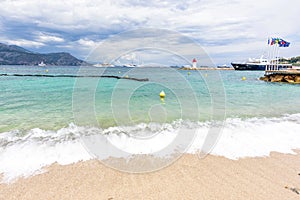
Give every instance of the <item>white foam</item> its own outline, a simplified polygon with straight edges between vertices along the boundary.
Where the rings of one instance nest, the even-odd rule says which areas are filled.
[[[55,132],[53,131],[45,131],[37,128],[31,130],[26,136],[18,136],[21,132],[11,132],[0,134],[0,173],[3,173],[3,181],[6,182],[14,181],[17,177],[26,177],[38,173],[40,173],[42,168],[56,162],[59,164],[64,165],[69,164],[83,160],[89,160],[91,157],[81,143],[78,133],[81,131],[73,124],[68,127]]]
[[[8,182],[12,181],[21,176],[26,177],[37,173],[41,173],[44,167],[56,162],[59,164],[64,165],[93,158],[88,152],[81,139],[82,136],[91,136],[100,134],[103,139],[103,144],[108,141],[123,151],[133,154],[139,154],[154,153],[160,150],[174,140],[179,129],[183,127],[187,130],[194,129],[197,131],[195,138],[187,152],[192,153],[202,150],[204,142],[210,127],[211,122],[203,122],[193,123],[180,120],[170,124],[140,124],[135,126],[121,127],[112,127],[104,130],[96,128],[77,127],[73,123],[68,127],[55,131],[48,131],[37,128],[33,129],[26,133],[22,133],[19,131],[13,131],[0,134],[0,172],[4,176],[3,181]],[[237,159],[245,157],[250,157],[267,156],[273,151],[284,153],[294,153],[293,149],[300,149],[300,114],[293,115],[288,115],[278,118],[253,118],[244,120],[237,118],[226,120],[222,132],[219,137],[216,144],[210,153],[214,155],[224,156],[230,159]],[[108,151],[103,153],[101,159],[104,159],[110,156],[118,157],[118,155]]]
[[[294,115],[287,116],[280,118],[263,118],[261,119],[255,118],[243,120],[239,119],[227,119],[221,135],[216,145],[209,154],[223,156],[230,159],[237,159],[247,157],[256,157],[269,156],[270,152],[274,151],[276,152],[293,154],[294,153],[293,149],[300,149],[300,117],[299,113]],[[197,151],[203,142],[203,136],[197,134],[197,137],[189,150],[190,154]]]

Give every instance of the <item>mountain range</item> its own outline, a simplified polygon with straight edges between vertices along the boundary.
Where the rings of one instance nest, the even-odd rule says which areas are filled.
[[[45,54],[32,52],[19,46],[13,45],[8,45],[1,43],[0,44],[0,65],[37,65],[42,62],[43,62],[47,65],[71,66],[89,65],[84,61],[76,58],[69,53],[64,52],[52,53],[47,53]]]

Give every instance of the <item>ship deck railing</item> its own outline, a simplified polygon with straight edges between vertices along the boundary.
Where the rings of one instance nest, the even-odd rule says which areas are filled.
[[[300,70],[298,69],[293,69],[293,66],[290,64],[284,64],[276,63],[272,64],[274,63],[266,65],[265,74],[265,75],[274,74],[300,74]]]
[[[274,74],[282,74],[286,75],[291,74],[291,75],[296,74],[300,74],[300,70],[294,69],[282,70],[278,69],[280,70],[265,70],[265,75]]]

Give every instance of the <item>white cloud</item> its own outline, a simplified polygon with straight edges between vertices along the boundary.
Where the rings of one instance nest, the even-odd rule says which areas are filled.
[[[134,52],[127,54],[121,56],[121,59],[132,61],[130,60],[136,60],[137,58],[136,57],[136,53],[132,53]]]
[[[77,43],[85,48],[95,48],[97,44],[97,42],[95,42],[95,41],[84,38],[81,39],[79,39],[79,40],[75,42]]]
[[[37,37],[37,41],[48,43],[46,42],[56,42],[61,43],[59,42],[64,42],[64,39],[60,37],[51,35],[48,35],[44,33],[39,33]]]
[[[105,0],[100,1],[92,0],[80,0],[68,1],[54,0],[50,1],[28,0],[2,1],[1,4],[1,15],[7,18],[29,22],[33,22],[42,27],[49,27],[72,30],[75,29],[101,30],[101,28],[110,29],[116,25],[127,28],[133,28],[137,26],[159,26],[159,28],[171,28],[177,30],[193,27],[193,32],[201,33],[202,30],[212,30],[212,34],[227,31],[232,31],[231,27],[237,24],[241,31],[252,33],[254,27],[258,27],[264,31],[278,31],[282,32],[294,30],[297,26],[290,26],[297,23],[294,19],[297,13],[298,0],[290,0],[288,5],[284,2],[280,0],[269,1],[247,0],[236,1],[222,0],[209,1],[207,0],[186,2],[184,1],[136,1],[124,0],[116,2]],[[275,26],[282,26],[286,29],[281,30]],[[178,9],[178,7],[184,7],[184,10]],[[258,29],[255,34],[259,33]]]
[[[36,48],[40,47],[45,46],[45,44],[41,42],[32,41],[23,39],[10,40],[6,39],[5,42],[10,45],[15,45],[23,47],[29,47]]]
[[[49,31],[49,34],[41,35],[36,39],[36,43],[57,42],[59,46],[78,45],[84,53],[88,54],[87,50],[92,50],[93,47],[98,44],[99,38],[91,38],[88,34],[98,35],[105,37],[123,31],[143,27],[162,28],[166,28],[180,32],[194,39],[215,55],[220,54],[240,51],[245,55],[254,51],[259,54],[267,37],[273,35],[279,36],[291,41],[295,45],[299,44],[293,41],[300,37],[300,27],[297,22],[298,10],[300,6],[299,0],[290,0],[287,2],[280,0],[267,1],[255,0],[198,0],[184,1],[166,0],[162,1],[158,0],[147,1],[137,0],[122,0],[118,1],[100,0],[78,0],[68,1],[54,0],[50,1],[30,0],[1,1],[0,14],[0,19],[10,21],[19,22],[25,24],[31,24],[37,29],[45,29]],[[290,48],[290,54],[300,54],[300,47],[296,48]],[[56,35],[56,31],[61,32],[66,35]],[[77,35],[75,39],[71,39],[73,35]]]

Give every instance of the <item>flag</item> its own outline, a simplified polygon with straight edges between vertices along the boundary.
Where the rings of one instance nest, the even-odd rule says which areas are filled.
[[[279,44],[279,47],[289,47],[290,43],[282,39],[281,40]]]
[[[268,45],[276,45],[276,44],[280,47],[289,47],[290,43],[291,42],[288,42],[280,38],[269,38],[268,41]]]

